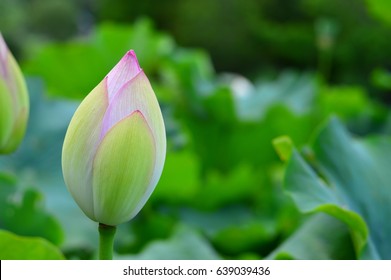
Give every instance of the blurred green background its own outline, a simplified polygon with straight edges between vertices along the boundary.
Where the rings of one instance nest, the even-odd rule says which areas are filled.
[[[0,157],[0,249],[1,258],[96,259],[98,238],[97,225],[87,219],[66,190],[61,173],[61,148],[66,129],[77,106],[129,49],[134,49],[158,97],[165,120],[168,140],[168,151],[162,177],[150,200],[135,219],[119,227],[115,244],[115,259],[124,259],[391,259],[391,226],[388,219],[391,215],[391,117],[389,108],[391,100],[391,2],[386,0],[289,0],[168,0],[164,1],[88,0],[0,0],[0,30],[26,76],[31,100],[31,110],[27,134],[23,144],[14,155]]]

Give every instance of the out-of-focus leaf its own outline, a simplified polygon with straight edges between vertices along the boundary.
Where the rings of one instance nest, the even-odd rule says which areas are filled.
[[[372,83],[377,87],[384,90],[390,90],[391,88],[391,73],[388,71],[384,69],[377,68],[372,72],[371,79]]]
[[[232,206],[217,210],[213,212],[202,212],[191,208],[187,208],[181,209],[180,213],[180,217],[183,223],[192,227],[195,227],[203,231],[208,237],[212,238],[217,235],[220,231],[233,226],[243,227],[258,219],[251,210],[245,207],[241,206]]]
[[[183,120],[189,129],[191,137],[191,142],[194,146],[194,150],[198,155],[202,163],[202,171],[214,169],[225,172],[234,169],[239,165],[246,164],[257,167],[270,164],[277,161],[277,156],[273,148],[271,143],[274,138],[283,135],[288,135],[297,143],[303,144],[307,141],[312,130],[316,123],[316,119],[309,115],[298,116],[290,111],[286,106],[279,104],[274,104],[267,112],[263,119],[255,122],[220,122],[214,118],[192,116]]]
[[[350,234],[349,229],[344,223],[334,218],[324,214],[316,214],[308,219],[301,227],[268,256],[269,259],[290,259],[313,260],[324,260],[329,259],[333,260],[340,259],[354,259],[356,258]]]
[[[280,136],[282,137],[275,138],[273,141],[273,145],[277,153],[282,161],[286,161],[289,159],[293,149],[293,145],[292,141],[289,137],[285,136]]]
[[[304,114],[310,111],[311,107],[315,98],[315,80],[313,75],[307,74],[298,75],[297,73],[291,72],[284,72],[277,80],[270,82],[263,81],[258,84],[253,92],[245,95],[241,98],[237,98],[236,104],[239,117],[244,120],[255,120],[263,118],[270,108],[277,104],[282,104],[294,112],[300,115]]]
[[[262,249],[262,247],[268,247],[267,243],[271,242],[274,237],[275,233],[272,228],[264,225],[261,221],[257,221],[255,220],[243,226],[234,225],[228,228],[224,229],[217,234],[213,240],[213,245],[217,248],[219,252],[229,255],[236,255],[245,252],[260,252]]]
[[[371,259],[391,259],[391,243],[388,237],[391,233],[391,225],[388,220],[391,215],[391,177],[389,160],[391,156],[391,139],[387,137],[372,137],[360,140],[353,139],[339,122],[334,117],[318,133],[312,146],[314,154],[311,163],[321,175],[317,175],[299,154],[295,151],[287,165],[285,179],[286,189],[302,212],[325,212],[344,222],[350,228],[358,258]]]
[[[212,120],[217,121],[221,123],[226,123],[232,125],[236,120],[235,106],[234,101],[231,90],[227,87],[219,87],[203,100],[204,107],[208,113],[208,117]]]
[[[193,260],[197,259],[206,260],[212,260],[221,258],[205,238],[196,231],[186,226],[179,225],[174,232],[172,236],[168,240],[154,241],[147,245],[145,249],[140,253],[136,255],[117,256],[121,259],[128,259],[165,260],[173,260],[177,259],[188,260]]]
[[[62,242],[64,237],[62,229],[58,221],[50,214],[46,212],[41,204],[43,199],[41,194],[37,191],[33,189],[27,189],[23,191],[19,190],[16,186],[16,178],[0,174],[0,203],[2,210],[0,213],[0,227],[18,234],[28,236],[40,236],[58,245]]]
[[[323,87],[320,93],[320,97],[319,104],[321,108],[323,115],[327,116],[331,114],[337,114],[341,118],[345,120],[353,119],[357,119],[363,114],[370,114],[374,108],[366,94],[364,89],[360,87],[346,86],[336,86],[334,87]]]
[[[273,105],[269,110],[262,121],[255,123],[243,123],[234,130],[231,137],[223,142],[228,141],[229,146],[225,148],[230,153],[224,156],[231,158],[229,162],[231,165],[245,161],[257,165],[267,165],[277,160],[277,156],[272,146],[273,139],[281,135],[289,135],[295,143],[304,144],[308,139],[314,126],[315,120],[308,115],[298,116],[290,111],[285,105]],[[300,130],[296,129],[300,126]]]
[[[178,49],[162,67],[162,71],[161,75],[163,76],[165,81],[175,88],[176,86],[189,92],[183,92],[183,94],[191,99],[196,97],[198,91],[199,98],[201,93],[205,94],[209,88],[208,85],[214,77],[214,70],[209,57],[206,53],[200,50],[194,50]]]
[[[358,86],[328,86],[324,85],[320,87],[319,92],[318,99],[313,108],[313,116],[320,116],[322,119],[331,115],[336,115],[347,124],[348,128],[355,133],[362,135],[375,132],[379,130],[383,124],[388,114],[388,109],[383,105],[369,98],[365,88]]]
[[[366,2],[370,12],[376,17],[388,24],[391,25],[391,12],[390,14],[391,8],[391,2],[387,0],[366,0]]]
[[[107,65],[117,61],[116,56],[122,57],[130,48],[136,51],[141,67],[148,73],[154,73],[157,71],[156,67],[160,64],[162,59],[173,52],[174,43],[170,36],[160,32],[157,32],[153,27],[153,22],[145,18],[144,18],[137,21],[132,25],[121,25],[110,23],[101,24],[93,33],[88,42],[92,48],[100,50]],[[109,66],[109,71],[112,66]],[[99,59],[97,56],[95,59]]]
[[[164,169],[159,182],[151,198],[153,200],[162,201],[167,203],[180,204],[186,204],[193,200],[196,193],[197,193],[200,186],[200,168],[198,160],[196,156],[189,152],[168,152],[166,157]]]
[[[21,66],[27,74],[42,77],[44,80],[49,92],[52,96],[57,95],[72,98],[81,98],[87,95],[99,82],[104,76],[110,68],[106,61],[102,63],[102,59],[94,59],[100,57],[100,53],[97,49],[90,46],[85,42],[79,42],[64,44],[51,44],[39,48],[36,54],[30,56],[33,58]]]
[[[118,227],[118,233],[116,239],[116,251],[123,254],[138,252],[153,240],[160,239],[166,239],[170,237],[177,224],[178,219],[177,219],[176,215],[166,213],[165,209],[153,210],[153,201],[148,201],[140,213],[130,223],[122,225],[122,236],[120,236],[121,232],[121,226]],[[118,239],[122,237],[122,240]],[[122,245],[122,248],[118,248]]]
[[[205,182],[199,189],[191,204],[195,205],[198,208],[208,210],[215,210],[230,204],[235,204],[246,201],[251,201],[259,190],[257,186],[259,179],[254,170],[249,165],[240,165],[228,174],[223,174],[216,171],[210,171],[207,175]]]
[[[186,224],[199,229],[203,231],[213,243],[217,250],[224,254],[232,256],[245,252],[257,252],[265,253],[268,249],[268,244],[277,234],[278,221],[276,220],[262,218],[252,212],[250,208],[246,208],[242,206],[232,206],[223,208],[212,213],[198,211],[188,208],[181,210],[180,214],[182,222]]]
[[[161,66],[159,73],[162,78],[162,83],[169,88],[176,104],[176,110],[180,111],[183,114],[194,114],[199,117],[205,115],[205,110],[202,103],[203,99],[209,95],[216,89],[213,83],[214,71],[209,57],[205,52],[198,50],[193,50],[177,49]]]
[[[0,259],[3,260],[60,260],[64,259],[64,257],[59,249],[44,239],[35,237],[25,237],[19,236],[4,230],[0,230]]]

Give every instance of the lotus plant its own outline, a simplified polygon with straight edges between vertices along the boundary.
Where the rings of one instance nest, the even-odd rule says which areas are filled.
[[[69,125],[64,141],[62,155],[62,166],[64,179],[68,189],[78,205],[87,216],[100,224],[99,228],[101,241],[100,252],[100,258],[111,258],[112,242],[116,225],[129,221],[141,210],[153,191],[162,173],[166,151],[166,139],[164,123],[160,108],[153,90],[147,77],[139,65],[135,52],[130,50],[82,102],[76,111]]]
[[[14,152],[18,147],[24,136],[27,124],[29,109],[29,102],[26,84],[21,71],[16,61],[7,46],[0,32],[0,154],[8,154]]]

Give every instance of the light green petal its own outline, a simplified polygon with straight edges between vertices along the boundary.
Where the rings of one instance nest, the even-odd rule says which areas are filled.
[[[107,106],[107,98],[105,90],[105,79],[84,99],[78,108],[73,117],[68,128],[63,145],[62,158],[62,166],[64,179],[68,189],[79,206],[87,216],[93,220],[96,220],[94,214],[93,205],[92,182],[92,163],[98,146],[102,119]]]
[[[141,201],[145,202],[149,195],[146,191],[151,180],[155,162],[155,145],[152,133],[142,114],[138,110],[131,115],[121,121],[110,130],[102,141],[95,157],[93,171],[93,189],[95,216],[98,222],[110,225],[116,225],[128,221],[136,215],[135,209],[140,209],[139,205]]]
[[[144,72],[142,71],[126,85],[122,89],[111,102],[105,114],[105,117],[103,121],[103,134],[113,126],[136,110],[141,112],[152,132],[156,151],[156,160],[152,178],[147,190],[148,195],[145,196],[147,199],[153,191],[161,175],[163,169],[166,152],[166,139],[165,128],[161,111],[156,97],[149,81]],[[140,203],[140,208],[135,211],[138,212],[145,203],[146,201]]]
[[[11,96],[5,83],[0,76],[0,153],[5,153],[7,144],[11,133],[14,120],[12,110],[12,101]]]

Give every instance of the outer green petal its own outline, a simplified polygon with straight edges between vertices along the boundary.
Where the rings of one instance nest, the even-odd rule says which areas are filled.
[[[16,103],[15,107],[17,114],[19,114],[21,110],[26,111],[28,117],[29,105],[29,101],[27,87],[22,73],[19,67],[19,66],[13,56],[9,52],[8,62],[9,70],[13,79],[12,81],[14,86],[14,94],[16,98]],[[27,118],[26,121],[27,123]]]
[[[150,129],[143,116],[139,111],[135,112],[115,125],[106,135],[98,149],[94,162],[93,173],[93,189],[95,214],[96,220],[102,223],[110,225],[116,225],[128,221],[136,215],[135,209],[139,207],[140,201],[146,201],[150,194],[146,193],[154,169],[155,161],[155,146],[153,137]]]
[[[0,153],[4,153],[6,149],[5,148],[7,144],[9,138],[12,131],[13,122],[12,101],[11,96],[5,83],[0,76]]]
[[[6,144],[3,148],[3,152],[6,153],[10,153],[16,150],[22,141],[24,136],[27,124],[28,114],[28,109],[26,108],[22,108],[16,118],[13,124],[12,131],[7,143]]]
[[[71,121],[66,134],[63,146],[62,157],[62,166],[64,179],[68,189],[79,206],[88,217],[96,221],[93,206],[92,173],[92,165],[94,156],[99,145],[99,138],[101,127],[101,122],[107,106],[107,97],[105,89],[106,80],[103,80],[82,102],[75,113]]]

